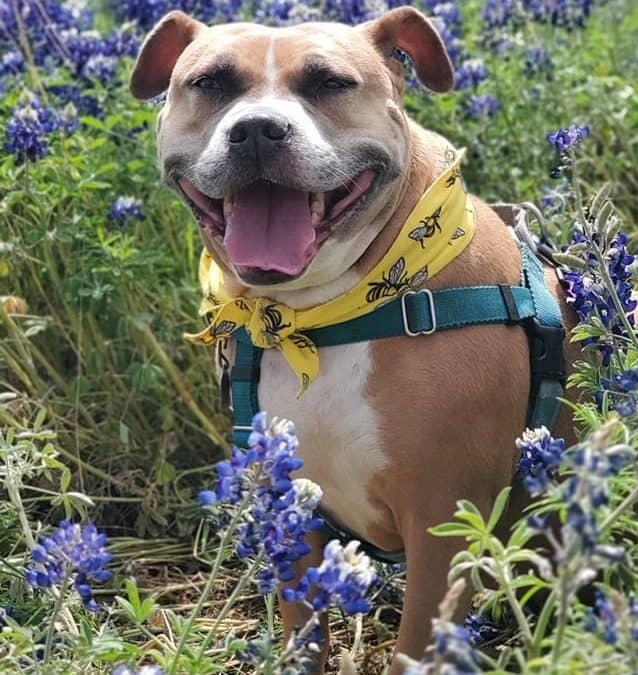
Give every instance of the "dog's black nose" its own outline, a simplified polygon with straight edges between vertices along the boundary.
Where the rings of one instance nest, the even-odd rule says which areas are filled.
[[[240,120],[232,127],[229,133],[229,143],[236,148],[247,149],[256,149],[257,146],[266,148],[284,140],[289,136],[291,129],[291,125],[284,119],[271,116],[256,115],[248,117]]]

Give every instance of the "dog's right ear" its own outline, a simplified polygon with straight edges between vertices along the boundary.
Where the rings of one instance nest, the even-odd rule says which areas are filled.
[[[193,40],[199,31],[206,28],[205,24],[193,19],[181,11],[176,10],[170,12],[163,17],[147,37],[142,45],[129,82],[129,88],[134,97],[141,99],[148,99],[163,93],[168,87],[173,69],[179,57],[183,51]]]
[[[358,28],[366,33],[384,57],[389,60],[398,48],[411,56],[419,81],[435,92],[445,92],[450,90],[454,83],[454,70],[441,37],[435,27],[422,13],[410,6],[401,6],[386,13],[377,19],[361,24]]]

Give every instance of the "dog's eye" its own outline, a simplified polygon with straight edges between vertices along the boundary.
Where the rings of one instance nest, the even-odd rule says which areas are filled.
[[[191,83],[193,87],[205,90],[216,91],[224,91],[220,83],[217,79],[207,76],[200,76]]]
[[[218,98],[220,97],[224,98],[233,97],[242,91],[242,82],[235,70],[231,66],[223,65],[216,68],[209,73],[196,76],[191,82],[192,87],[199,90],[208,95]]]
[[[320,89],[327,91],[336,91],[354,88],[358,85],[355,81],[342,78],[332,77],[322,81]]]

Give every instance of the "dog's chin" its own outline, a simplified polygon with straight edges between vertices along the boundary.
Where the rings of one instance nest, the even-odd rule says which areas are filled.
[[[374,198],[382,179],[382,173],[369,167],[336,188],[325,192],[305,191],[262,180],[246,185],[235,194],[221,199],[212,198],[185,176],[172,176],[175,185],[193,212],[207,245],[213,244],[215,249],[224,251],[225,265],[232,269],[239,280],[250,287],[284,285],[302,277],[325,242],[335,233],[357,218]]]

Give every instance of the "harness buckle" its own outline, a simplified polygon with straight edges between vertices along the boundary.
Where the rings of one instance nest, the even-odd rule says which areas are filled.
[[[435,332],[437,328],[436,314],[434,300],[432,292],[428,289],[422,289],[418,291],[408,291],[401,295],[401,305],[403,325],[405,334],[411,337],[415,337],[419,335],[429,335]],[[407,311],[406,301],[408,296],[418,296],[423,295],[427,298],[432,325],[430,329],[424,330],[412,331],[410,327]]]

